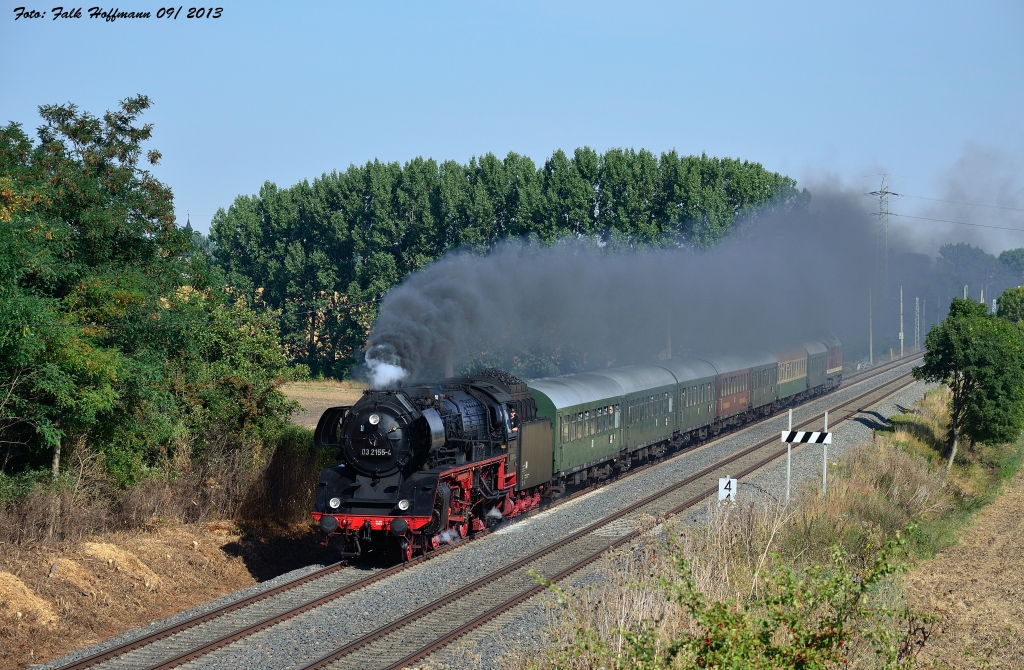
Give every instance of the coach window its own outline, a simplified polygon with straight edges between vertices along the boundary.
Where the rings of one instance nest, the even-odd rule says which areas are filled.
[[[620,405],[616,404],[615,407],[615,421],[614,426],[616,429],[619,428],[620,420]]]

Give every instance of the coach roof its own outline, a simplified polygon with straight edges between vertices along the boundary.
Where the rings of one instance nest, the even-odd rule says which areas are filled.
[[[717,376],[717,369],[707,361],[693,358],[687,358],[685,359],[672,359],[659,362],[659,366],[666,369],[673,374],[678,383],[685,383],[704,378]]]
[[[778,360],[775,355],[766,350],[756,349],[749,349],[737,354],[715,355],[705,355],[699,357],[712,364],[721,375],[760,366],[777,364]]]
[[[528,385],[530,389],[541,393],[551,401],[556,409],[591,404],[603,400],[615,399],[625,395],[625,391],[619,383],[608,377],[592,373],[584,373],[569,376],[544,378],[529,381]]]
[[[604,376],[617,382],[628,395],[666,386],[675,386],[677,382],[676,378],[667,370],[661,367],[649,365],[638,365],[626,367],[602,369],[589,374]]]

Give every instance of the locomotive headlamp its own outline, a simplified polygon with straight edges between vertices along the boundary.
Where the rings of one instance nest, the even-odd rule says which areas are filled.
[[[380,417],[378,414],[374,413],[374,414],[369,415],[368,420],[371,425],[378,425],[380,421]]]
[[[398,502],[398,508],[403,511],[404,511],[408,510],[409,506],[409,502],[407,499],[403,499]]]
[[[340,506],[341,502],[340,498],[335,497],[335,498],[330,499],[329,504],[332,509],[336,509]]]

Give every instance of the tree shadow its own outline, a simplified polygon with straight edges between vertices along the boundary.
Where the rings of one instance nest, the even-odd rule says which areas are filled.
[[[863,411],[852,420],[874,430],[886,430],[891,428],[891,424],[885,416],[876,411]]]
[[[223,550],[228,555],[241,558],[252,576],[261,582],[274,578],[290,571],[316,564],[326,565],[341,560],[335,547],[325,547],[320,544],[321,535],[313,531],[309,524],[245,523],[240,526],[240,540],[224,545]]]

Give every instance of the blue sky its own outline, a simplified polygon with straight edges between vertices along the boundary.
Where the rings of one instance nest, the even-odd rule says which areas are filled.
[[[227,3],[220,19],[178,20],[51,20],[52,4],[2,0],[0,4],[0,122],[15,120],[34,130],[38,104],[70,101],[97,114],[136,92],[148,94],[156,104],[144,118],[156,125],[152,145],[165,155],[155,174],[172,187],[182,224],[188,209],[194,227],[205,231],[214,212],[269,180],[283,186],[375,159],[402,162],[419,155],[464,162],[474,155],[515,151],[541,162],[555,149],[629,147],[754,159],[811,187],[832,184],[861,192],[876,189],[880,171],[891,172],[893,190],[924,196],[1024,208],[1024,2],[839,3],[525,2]],[[955,208],[916,199],[897,204],[906,213],[1024,228],[1024,213],[986,208]],[[990,251],[1024,244],[1024,234],[917,222],[953,239],[983,241]],[[44,19],[14,21],[13,9],[22,5],[48,13]],[[133,0],[121,10],[158,10],[159,4]]]

